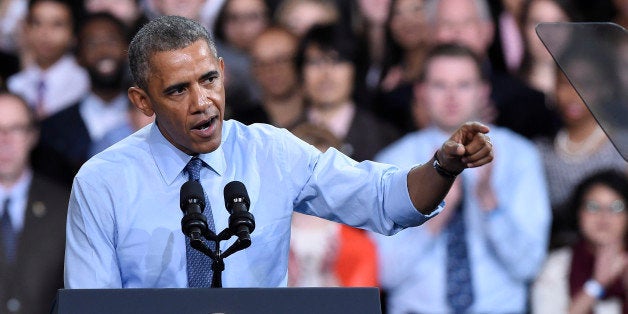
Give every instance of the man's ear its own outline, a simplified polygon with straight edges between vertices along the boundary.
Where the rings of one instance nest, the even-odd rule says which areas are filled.
[[[229,79],[227,74],[225,71],[225,65],[224,60],[222,57],[218,57],[218,62],[221,79],[223,82],[223,87],[227,84],[227,80]]]
[[[145,115],[149,117],[154,114],[154,110],[150,98],[146,92],[142,89],[138,87],[134,86],[128,89],[128,96],[131,102]]]

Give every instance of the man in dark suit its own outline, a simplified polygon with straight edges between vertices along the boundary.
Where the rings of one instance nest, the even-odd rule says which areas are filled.
[[[34,113],[20,97],[6,92],[0,94],[0,267],[0,313],[45,313],[49,311],[57,289],[63,288],[63,269],[65,238],[65,227],[69,190],[58,185],[33,172],[29,166],[29,154],[38,139],[38,132]]]
[[[88,71],[91,83],[91,90],[82,100],[42,121],[41,138],[34,160],[34,167],[46,174],[70,185],[75,174],[85,161],[90,158],[91,146],[102,138],[109,131],[126,123],[127,119],[128,99],[126,93],[129,81],[126,69],[127,30],[123,23],[108,13],[96,13],[85,18],[79,33],[77,50],[79,63]],[[55,156],[53,163],[49,156]]]

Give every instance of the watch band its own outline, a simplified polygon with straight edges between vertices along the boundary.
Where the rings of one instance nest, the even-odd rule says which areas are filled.
[[[457,173],[452,172],[442,167],[438,159],[438,149],[434,154],[434,160],[433,165],[434,169],[438,172],[439,175],[448,179],[454,180],[461,172],[461,171]]]

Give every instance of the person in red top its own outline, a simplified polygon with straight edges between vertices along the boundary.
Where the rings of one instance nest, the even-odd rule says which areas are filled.
[[[364,231],[362,230],[312,216],[296,213],[293,214],[289,262],[288,269],[288,285],[295,287],[330,286],[360,287],[371,286],[378,286],[377,258],[375,245]],[[323,151],[330,147],[340,148],[341,143],[332,133],[325,128],[308,123],[303,123],[293,129],[294,134]]]

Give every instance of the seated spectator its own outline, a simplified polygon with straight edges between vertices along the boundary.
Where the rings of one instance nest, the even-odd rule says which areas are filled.
[[[558,68],[556,79],[556,110],[561,118],[562,126],[555,136],[538,138],[536,144],[542,154],[548,185],[549,192],[553,213],[551,248],[569,244],[573,239],[575,231],[574,226],[567,223],[567,215],[570,210],[567,206],[568,197],[572,192],[574,187],[585,177],[601,169],[610,168],[628,170],[626,162],[612,144],[566,76]],[[585,53],[583,50],[568,49],[565,56],[561,57],[561,66],[569,68],[576,66],[578,75],[577,81],[584,82],[583,78],[591,84],[585,90],[594,91],[594,95],[601,95],[604,90],[610,86],[609,78],[602,69],[609,66],[609,60],[601,60],[595,65],[582,63],[587,60],[591,61],[586,54],[599,54],[598,48]],[[593,100],[589,94],[582,94]]]
[[[628,253],[626,243],[628,232],[628,214],[626,206],[628,199],[628,179],[625,174],[614,170],[602,170],[586,177],[576,187],[570,199],[570,213],[578,231],[577,241],[569,247],[561,248],[551,253],[532,288],[532,313],[628,313],[628,297],[626,288]]]
[[[78,65],[74,57],[70,52],[75,39],[73,31],[75,22],[74,9],[68,1],[56,0],[34,0],[29,2],[28,11],[24,35],[27,47],[33,58],[34,62],[8,79],[7,85],[9,90],[24,97],[36,111],[40,119],[47,117],[69,106],[83,97],[89,89],[89,78],[87,72]]]
[[[263,0],[226,0],[224,4],[223,10],[220,15],[216,29],[216,37],[233,48],[248,53],[254,40],[268,25],[270,21],[269,10],[267,6]]]
[[[386,25],[387,53],[384,66],[384,76],[379,85],[379,92],[372,105],[378,116],[382,117],[395,126],[404,134],[426,126],[429,122],[424,119],[415,122],[412,117],[413,103],[413,93],[412,88],[422,69],[425,55],[430,45],[431,38],[428,27],[424,0],[392,0],[390,11]]]
[[[348,22],[351,23],[353,30],[361,39],[364,43],[368,57],[366,69],[366,87],[368,93],[372,93],[377,89],[380,79],[385,53],[387,48],[386,39],[386,34],[387,20],[390,13],[390,4],[391,0],[380,0],[376,1],[366,0],[356,0]]]
[[[226,116],[230,117],[232,113],[253,108],[259,103],[261,98],[259,87],[253,78],[251,68],[250,49],[253,42],[268,25],[270,21],[269,10],[264,0],[225,0],[224,4],[218,15],[215,25],[214,33],[219,54],[225,61],[225,80],[227,92],[226,97],[226,103],[229,104],[228,109],[232,112],[227,112]]]
[[[466,171],[456,178],[456,173],[441,171],[441,175],[457,181],[446,198],[446,209],[422,228],[406,229],[391,237],[376,236],[380,261],[380,281],[387,294],[389,313],[523,313],[527,312],[528,284],[537,274],[545,258],[551,215],[540,155],[532,142],[506,128],[491,126],[490,136],[494,147],[495,157],[492,164],[477,171]],[[465,46],[448,44],[437,46],[427,54],[423,72],[415,90],[429,116],[431,123],[427,128],[408,134],[379,153],[375,160],[396,165],[402,168],[410,167],[431,156],[442,162],[442,158],[435,155],[441,141],[468,119],[477,119],[482,107],[486,105],[489,88],[486,78],[482,74],[480,60]]]
[[[312,123],[328,129],[344,143],[343,151],[357,161],[371,160],[378,151],[393,141],[399,136],[395,128],[387,124],[356,103],[354,96],[355,87],[359,79],[356,74],[356,61],[360,52],[355,43],[355,38],[338,24],[314,26],[305,36],[300,43],[297,58],[297,65],[303,86],[306,101],[309,106],[307,110],[307,120]]]
[[[524,54],[521,67],[519,70],[519,76],[531,87],[546,94],[546,100],[552,105],[555,98],[556,84],[557,66],[553,58],[539,38],[536,32],[536,27],[539,23],[558,22],[568,22],[576,20],[576,16],[575,9],[569,0],[529,0],[524,2],[520,19],[524,41]]]
[[[523,41],[521,29],[518,20],[521,14],[522,7],[526,0],[500,0],[496,1],[489,1],[491,13],[495,27],[495,36],[492,44],[489,49],[489,56],[492,65],[503,71],[510,73],[515,73],[520,67],[523,56]]]
[[[288,286],[298,287],[371,286],[377,286],[377,257],[374,245],[366,233],[362,230],[351,227],[331,221],[295,212],[292,218],[290,249],[288,268]],[[326,129],[307,123],[303,123],[294,128],[292,132],[300,138],[313,145],[323,152],[330,147],[340,148],[340,141]]]
[[[235,112],[231,117],[246,124],[258,122],[270,124],[289,129],[304,121],[304,104],[302,92],[295,64],[295,59],[297,51],[298,39],[284,28],[280,27],[270,27],[259,35],[252,45],[251,49],[252,65],[253,74],[262,91],[262,103],[250,109],[240,112]]]
[[[467,46],[483,60],[483,70],[487,73],[492,87],[490,96],[493,106],[488,108],[494,109],[483,113],[481,118],[485,121],[506,127],[530,139],[542,136],[550,136],[555,133],[559,123],[556,115],[546,105],[544,95],[540,92],[532,89],[516,78],[492,65],[488,57],[488,50],[493,40],[494,28],[489,7],[486,0],[432,0],[426,5],[428,19],[430,23],[434,37],[437,43],[449,43],[453,42]]]
[[[70,190],[47,179],[29,167],[29,153],[37,142],[39,130],[34,112],[23,99],[16,95],[0,91],[0,313],[49,313],[58,289],[63,288],[63,282],[66,214]]]
[[[129,102],[126,90],[128,86],[126,55],[126,50],[128,46],[126,29],[123,23],[108,13],[99,13],[87,17],[82,25],[78,43],[78,51],[79,61],[88,71],[91,82],[91,89],[81,100],[42,121],[42,134],[40,144],[36,152],[34,161],[36,168],[61,181],[70,184],[75,174],[85,161],[90,157],[89,153],[92,143],[99,140],[110,130],[116,127],[125,121]]]

